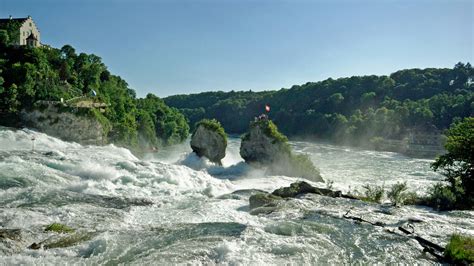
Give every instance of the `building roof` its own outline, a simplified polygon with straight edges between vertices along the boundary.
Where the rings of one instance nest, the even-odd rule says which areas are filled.
[[[30,39],[35,40],[37,41],[38,40],[34,34],[32,33],[25,39],[28,40],[32,40]]]
[[[24,18],[12,18],[0,19],[0,24],[5,24],[9,22],[10,21],[16,21],[22,23],[30,18],[28,17]]]

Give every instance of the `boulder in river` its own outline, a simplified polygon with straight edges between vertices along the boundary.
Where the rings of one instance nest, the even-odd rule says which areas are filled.
[[[207,158],[211,161],[216,163],[221,164],[221,160],[225,157],[225,153],[227,145],[227,138],[224,129],[218,121],[214,119],[212,120],[204,119],[197,123],[190,144],[192,149],[199,157],[203,156]]]
[[[20,229],[0,229],[0,240],[7,239],[19,241],[22,238],[21,233],[22,233]]]
[[[282,199],[281,197],[265,192],[261,192],[263,193],[258,193],[251,196],[250,195],[249,202],[249,207],[251,210],[260,207],[267,205],[272,205],[276,204],[276,202]]]
[[[274,123],[265,116],[261,117],[250,123],[249,131],[243,136],[240,149],[240,155],[247,163],[259,166],[268,166],[271,174],[293,176],[305,178],[312,181],[319,182],[324,182],[318,170],[306,154],[294,154],[289,146],[287,137],[280,133]]]
[[[304,181],[299,181],[301,182],[296,182],[292,183],[289,187],[284,187],[277,189],[271,193],[276,196],[278,196],[283,198],[294,197],[295,197],[301,194],[311,193],[325,196],[336,197],[341,197],[343,196],[341,192],[342,191],[334,191],[329,189],[319,188],[315,187]]]
[[[250,196],[249,201],[249,206],[250,210],[261,207],[266,206],[276,206],[278,202],[286,198],[294,198],[300,195],[311,193],[320,195],[324,196],[349,198],[354,199],[354,198],[347,195],[342,194],[341,191],[334,191],[329,189],[319,188],[315,187],[308,183],[304,181],[300,181],[292,183],[287,187],[282,187],[273,191],[272,193],[264,192],[259,192]]]

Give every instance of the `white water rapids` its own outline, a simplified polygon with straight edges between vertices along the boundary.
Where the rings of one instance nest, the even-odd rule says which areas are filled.
[[[474,235],[474,211],[437,212],[425,207],[406,206],[395,208],[346,199],[309,195],[286,201],[282,208],[269,214],[251,215],[248,206],[249,190],[229,194],[237,190],[256,189],[271,191],[300,179],[292,177],[267,176],[263,170],[252,169],[242,162],[238,153],[240,141],[231,137],[223,167],[213,165],[192,155],[188,143],[164,149],[144,160],[139,160],[127,150],[110,145],[101,147],[68,143],[35,131],[0,128],[0,229],[22,229],[18,238],[0,238],[0,264],[84,264],[88,265],[105,264],[281,264],[404,263],[435,263],[417,242],[400,234],[391,234],[384,229],[394,229],[410,220],[419,221],[413,224],[416,234],[444,246],[451,233]],[[443,178],[430,170],[430,160],[409,158],[395,153],[359,150],[352,148],[305,142],[290,142],[295,151],[309,153],[326,181],[333,181],[334,188],[347,192],[368,184],[384,185],[387,189],[396,182],[407,181],[410,190],[424,193],[429,186]],[[28,249],[32,243],[44,243],[68,235],[45,231],[45,226],[55,222],[68,225],[86,237],[69,245],[44,249]],[[352,215],[376,222],[380,221],[388,224],[386,228],[357,223],[341,218],[349,209]],[[31,151],[33,135],[35,139],[35,151]],[[326,187],[321,183],[311,183],[319,187]]]

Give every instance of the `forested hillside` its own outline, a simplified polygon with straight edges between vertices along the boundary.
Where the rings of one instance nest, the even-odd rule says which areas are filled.
[[[108,133],[108,141],[131,148],[145,148],[152,147],[180,142],[187,138],[189,127],[184,117],[177,109],[168,107],[159,97],[149,94],[145,99],[137,99],[135,93],[121,77],[111,74],[99,56],[83,53],[77,54],[74,48],[68,45],[58,49],[47,47],[33,48],[23,47],[15,47],[8,45],[8,33],[0,30],[0,125],[9,126],[17,126],[20,120],[19,114],[22,109],[31,109],[39,100],[56,101],[88,97],[90,101],[104,103],[108,106],[103,114],[99,112],[94,112],[99,120],[111,125],[111,129]]]
[[[474,95],[473,70],[470,64],[457,63],[453,69],[439,69],[433,68],[400,70],[388,76],[356,76],[348,78],[330,79],[319,82],[311,82],[276,91],[254,92],[250,91],[234,92],[207,92],[198,94],[170,96],[164,99],[167,104],[180,109],[188,118],[191,125],[203,118],[215,118],[221,122],[228,133],[243,133],[248,126],[248,121],[263,112],[267,103],[271,108],[269,115],[283,132],[290,136],[308,137],[342,142],[349,141],[353,143],[364,142],[377,137],[388,139],[401,139],[411,132],[434,132],[448,128],[452,122],[474,115]]]

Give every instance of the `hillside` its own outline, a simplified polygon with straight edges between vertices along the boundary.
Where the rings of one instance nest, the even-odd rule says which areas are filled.
[[[272,106],[269,114],[284,134],[294,137],[302,137],[334,141],[334,142],[360,145],[382,139],[400,140],[410,135],[441,132],[450,126],[452,122],[474,115],[474,85],[473,81],[474,73],[470,64],[457,63],[452,69],[441,69],[433,68],[400,70],[388,76],[357,76],[346,78],[332,79],[293,86],[289,89],[259,92],[246,91],[238,92],[208,92],[196,94],[171,96],[164,99],[168,105],[178,108],[187,116],[191,125],[203,118],[215,118],[221,122],[227,132],[241,134],[245,131],[249,121],[264,111],[265,104]]]
[[[61,111],[89,114],[103,125],[106,143],[113,143],[136,150],[153,148],[157,146],[178,143],[186,139],[189,131],[189,127],[183,115],[177,110],[168,106],[157,96],[150,94],[142,99],[137,98],[134,90],[120,77],[110,73],[100,57],[93,54],[77,53],[73,47],[66,45],[59,49],[48,47],[29,48],[24,46],[16,47],[7,44],[5,37],[0,44],[0,125],[18,127],[26,126],[20,113],[41,109],[49,105],[59,106]],[[88,113],[87,109],[98,110]],[[58,122],[56,118],[52,123]]]

